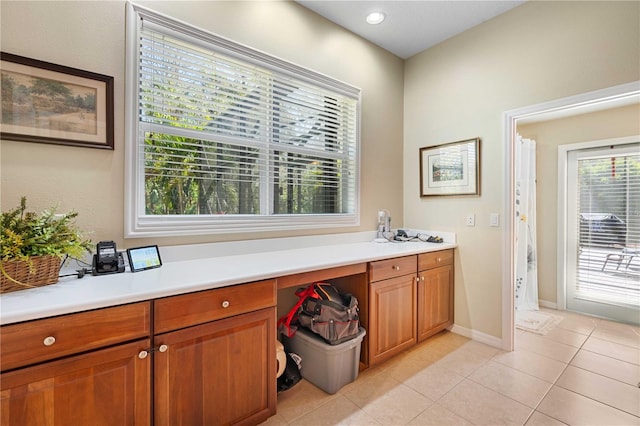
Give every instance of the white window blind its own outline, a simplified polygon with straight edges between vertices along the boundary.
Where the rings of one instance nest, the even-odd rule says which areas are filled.
[[[613,150],[608,154],[591,155],[587,152],[580,155],[577,161],[577,197],[577,209],[574,213],[577,218],[579,241],[579,249],[575,297],[616,304],[640,306],[640,154],[636,145],[625,152]]]
[[[137,117],[132,165],[134,189],[131,234],[150,233],[158,234],[228,232],[355,225],[358,221],[358,148],[359,90],[347,85],[138,7],[132,6],[137,31],[134,37],[137,61],[135,71]]]

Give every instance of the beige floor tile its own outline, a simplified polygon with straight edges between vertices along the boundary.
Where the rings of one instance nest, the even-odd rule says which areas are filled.
[[[340,389],[337,393],[344,393],[355,387],[361,386],[361,385],[369,380],[376,375],[384,373],[384,370],[378,366],[374,366],[359,372],[358,376],[355,381],[347,384]]]
[[[479,368],[469,376],[469,379],[532,408],[536,407],[550,388],[552,384],[499,363],[493,362],[488,362]]]
[[[556,327],[543,336],[546,339],[572,346],[579,348],[582,346],[588,337],[588,335],[583,334],[572,331],[558,327]]]
[[[430,399],[436,401],[443,396],[464,379],[464,377],[440,365],[432,365],[404,381],[405,384]]]
[[[285,421],[290,422],[308,412],[313,410],[335,398],[338,394],[332,395],[328,394],[307,381],[303,379],[291,389],[278,394],[277,403],[277,412]]]
[[[374,398],[369,397],[361,399],[361,395],[351,391],[343,395],[348,398],[374,419],[384,425],[401,425],[406,424],[416,417],[426,409],[434,402],[405,385],[401,384],[383,393],[378,395]]]
[[[600,319],[577,314],[566,311],[561,311],[551,310],[551,313],[563,316],[563,320],[555,327],[582,334],[589,335],[596,327],[600,320]]]
[[[401,382],[389,376],[385,371],[381,373],[360,378],[346,387],[339,392],[360,407],[363,407],[370,402],[372,402],[384,397],[385,394],[402,385]]]
[[[475,424],[484,425],[522,425],[527,419],[532,411],[532,409],[468,379],[467,378],[448,393],[438,402],[445,408],[457,415]]]
[[[523,349],[561,362],[568,363],[573,357],[578,350],[578,348],[561,343],[546,339],[542,336],[532,333],[524,332],[516,336],[515,341],[515,346],[516,350]]]
[[[473,424],[453,413],[437,403],[434,404],[421,413],[421,414],[410,422],[409,425],[416,426],[469,426]]]
[[[372,417],[342,395],[340,395],[327,404],[321,406],[297,419],[289,424],[299,426],[320,426],[343,425],[366,425],[377,426],[382,425]]]
[[[638,365],[622,361],[592,352],[581,349],[572,361],[571,365],[623,382],[636,387],[640,381],[640,365]]]
[[[539,412],[535,411],[527,421],[526,426],[561,426],[566,424],[560,421]]]
[[[449,347],[451,349],[455,349],[468,342],[472,340],[467,337],[463,336],[459,334],[448,331],[444,331],[431,337],[427,341],[422,342],[417,346],[424,345],[441,345]]]
[[[623,324],[605,320],[601,320],[597,327],[593,332],[591,336],[601,339],[637,348],[640,348],[640,327]]]
[[[640,349],[593,337],[590,337],[583,346],[582,350],[593,352],[623,361],[635,364],[640,366]]]
[[[462,376],[467,376],[470,374],[483,364],[487,362],[491,357],[485,357],[471,351],[465,350],[465,346],[462,346],[434,363],[433,365],[450,370]],[[497,349],[491,353],[498,353]]]
[[[284,426],[289,424],[284,420],[284,418],[283,417],[276,413],[275,415],[269,418],[265,421],[259,424],[262,426]]]
[[[419,373],[434,363],[435,361],[430,359],[424,354],[417,352],[411,352],[396,357],[384,363],[381,367],[384,371],[387,374],[401,382]]]
[[[575,367],[569,366],[557,381],[556,385],[592,399],[596,400],[633,415],[640,416],[640,389],[636,386],[634,386]]]
[[[631,415],[599,402],[554,385],[547,395],[536,410],[570,425],[622,425],[626,426],[633,425],[640,425],[640,418]]]
[[[492,360],[531,375],[550,383],[555,382],[567,365],[566,364],[538,354],[521,349],[511,352],[505,352],[498,354],[492,358]]]
[[[483,358],[490,359],[498,353],[502,351],[501,350],[492,346],[476,341],[471,340],[458,348],[460,349],[478,356]]]
[[[471,341],[470,339],[452,332],[445,331],[445,332],[440,333],[415,346],[408,351],[411,356],[416,357],[430,363],[437,361],[445,356]]]

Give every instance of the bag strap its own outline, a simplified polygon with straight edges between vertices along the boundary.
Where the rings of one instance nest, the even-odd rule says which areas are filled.
[[[295,325],[299,310],[303,303],[307,297],[320,298],[315,291],[315,282],[307,287],[298,289],[295,293],[299,298],[293,308],[285,315],[279,319],[277,324],[279,332],[290,338],[294,335],[297,329]]]

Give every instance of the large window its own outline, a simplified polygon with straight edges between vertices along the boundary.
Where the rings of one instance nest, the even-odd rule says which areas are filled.
[[[358,142],[359,90],[329,78],[183,24],[134,5],[128,5],[128,85],[129,89],[127,135],[127,235],[132,236],[188,234],[347,226],[358,224]]]

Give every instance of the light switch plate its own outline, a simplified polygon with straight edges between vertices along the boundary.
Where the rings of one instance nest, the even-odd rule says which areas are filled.
[[[498,227],[499,225],[499,213],[491,213],[490,216],[490,226],[494,227]]]

